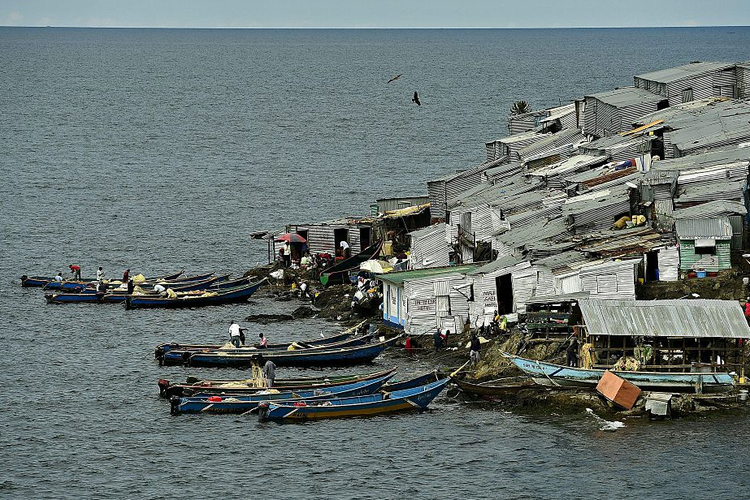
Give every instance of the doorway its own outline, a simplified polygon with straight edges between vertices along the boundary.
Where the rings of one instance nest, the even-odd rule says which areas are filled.
[[[335,255],[339,255],[345,258],[347,257],[341,250],[340,244],[343,240],[349,243],[348,238],[348,228],[340,228],[338,229],[334,229],[334,238],[335,246],[334,251]]]
[[[371,239],[372,229],[368,227],[360,228],[360,250],[364,250],[371,245]]]
[[[658,251],[651,251],[646,254],[646,281],[659,281],[658,256]]]
[[[513,313],[513,296],[512,277],[510,273],[505,275],[502,275],[496,278],[497,300],[497,309],[499,314],[508,314]]]

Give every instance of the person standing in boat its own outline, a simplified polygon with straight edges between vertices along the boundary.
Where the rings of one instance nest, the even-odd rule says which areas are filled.
[[[259,334],[259,348],[264,349],[268,348],[268,341],[267,339],[262,332],[260,333]]]
[[[105,276],[105,274],[102,267],[100,266],[97,271],[96,274],[96,280],[102,282]]]
[[[123,274],[122,277],[122,283],[127,283],[129,279],[129,275],[130,271],[129,269],[126,269]]]
[[[232,321],[229,328],[230,338],[230,342],[237,348],[241,347],[242,341],[241,339],[243,330],[236,322]]]
[[[266,382],[266,387],[273,387],[275,379],[275,371],[276,365],[272,361],[268,360],[265,364],[262,370],[262,375]]]
[[[129,279],[127,283],[127,293],[128,295],[132,295],[134,291],[134,284],[132,279]]]
[[[74,279],[79,280],[79,282],[82,278],[81,277],[81,270],[80,266],[75,264],[72,264],[68,266],[70,270],[73,275]]]

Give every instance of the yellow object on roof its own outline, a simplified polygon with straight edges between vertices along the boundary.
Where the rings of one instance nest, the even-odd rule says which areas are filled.
[[[430,202],[419,205],[407,207],[400,209],[395,210],[387,211],[383,214],[382,218],[396,218],[419,214],[426,209],[430,207]]]
[[[648,129],[656,125],[663,123],[665,121],[662,119],[658,119],[660,120],[657,120],[637,128],[633,129],[629,131],[623,132],[620,133],[621,136],[626,136],[635,134]]]

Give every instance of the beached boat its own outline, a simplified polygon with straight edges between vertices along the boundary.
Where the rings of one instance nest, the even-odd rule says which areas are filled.
[[[248,354],[278,352],[286,352],[291,349],[279,347],[276,348],[268,347],[261,349],[254,346],[232,347],[222,347],[215,349],[174,349],[164,352],[162,356],[158,359],[160,365],[169,366],[175,366],[188,364],[190,357],[196,353],[206,354],[210,353],[225,354]],[[335,349],[369,344],[373,338],[373,334],[369,334],[357,337],[352,336],[338,342],[309,347],[295,346],[293,350],[300,350],[307,351],[317,349]]]
[[[145,295],[133,295],[127,296],[125,302],[127,309],[142,308],[180,308],[199,307],[215,305],[220,305],[232,303],[245,302],[266,280],[264,279],[256,283],[228,289],[211,292],[196,296],[192,295],[179,296],[175,298],[163,297],[156,297]]]
[[[372,394],[381,388],[385,382],[393,376],[395,369],[394,369],[381,376],[367,380],[362,380],[330,387],[301,390],[295,390],[279,391],[275,389],[270,389],[264,392],[247,395],[237,395],[226,397],[206,394],[206,395],[197,394],[190,397],[174,397],[170,399],[172,414],[191,413],[243,413],[255,409],[259,403],[269,401],[293,401],[301,399],[315,400],[336,397],[354,396]]]
[[[492,380],[479,383],[473,383],[463,379],[455,378],[451,381],[458,386],[463,392],[483,397],[491,397],[500,396],[517,393],[521,389],[533,389],[537,388],[541,390],[544,388],[535,383],[532,379],[521,379],[514,377],[506,378]]]
[[[394,344],[403,337],[403,334],[387,340],[360,346],[336,348],[332,349],[321,348],[289,351],[278,350],[258,350],[252,353],[192,353],[187,361],[188,366],[201,367],[250,367],[254,365],[263,365],[267,361],[272,361],[278,366],[316,367],[347,366],[368,363],[372,361],[386,349]]]
[[[643,390],[659,391],[718,392],[731,390],[735,384],[732,376],[725,372],[657,372],[635,371],[616,371],[618,376],[634,384]],[[529,375],[537,384],[553,387],[585,387],[594,388],[607,370],[569,367],[541,361],[532,360],[509,354],[503,353],[505,357],[509,358],[518,368]]]
[[[349,282],[349,273],[353,271],[355,275],[359,272],[360,264],[374,257],[379,251],[381,247],[380,241],[368,247],[357,254],[343,260],[337,264],[323,271],[319,279],[323,285],[328,285]]]
[[[356,397],[339,397],[323,400],[311,400],[303,398],[299,401],[291,402],[270,402],[259,405],[258,409],[259,417],[263,420],[276,420],[280,421],[373,416],[396,412],[422,410],[444,389],[451,378],[447,377],[440,380],[421,386],[389,392]]]

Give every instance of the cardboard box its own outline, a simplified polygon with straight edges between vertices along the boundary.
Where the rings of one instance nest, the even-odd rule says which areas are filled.
[[[637,386],[621,378],[611,371],[606,371],[597,384],[596,390],[608,400],[621,407],[627,410],[632,408],[640,395],[641,391]]]

